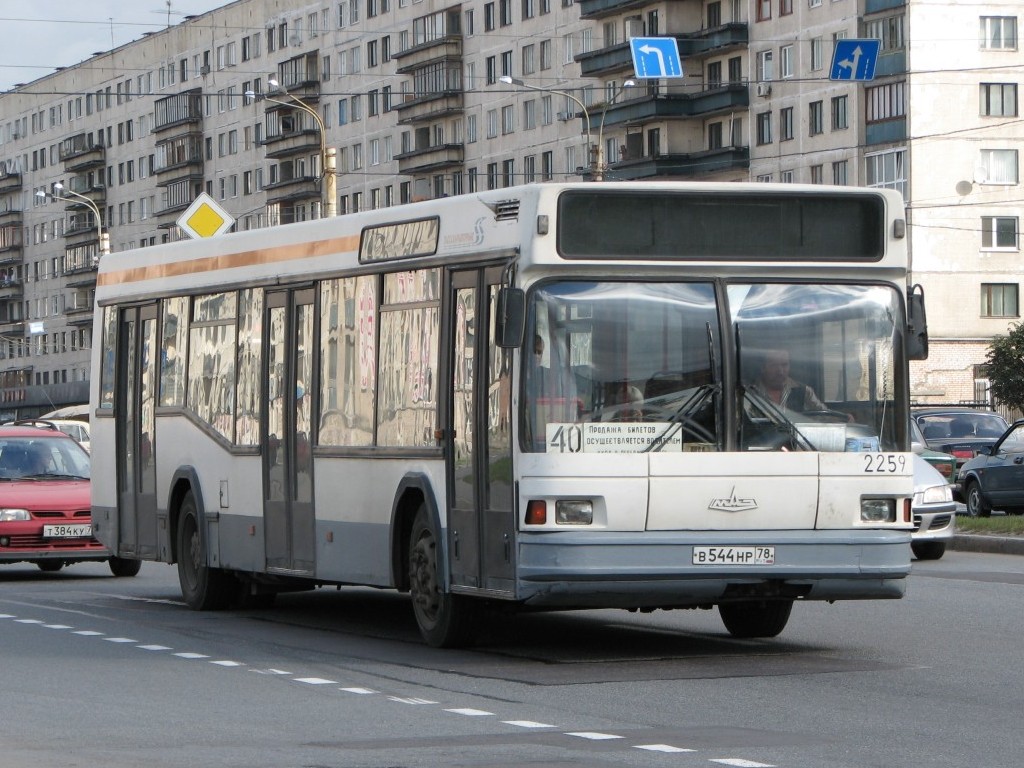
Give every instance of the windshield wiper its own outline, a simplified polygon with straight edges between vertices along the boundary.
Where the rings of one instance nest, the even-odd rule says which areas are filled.
[[[771,421],[773,428],[785,430],[795,443],[805,450],[818,450],[807,436],[803,434],[793,421],[788,418],[783,408],[752,388],[740,385],[741,403],[748,399]]]

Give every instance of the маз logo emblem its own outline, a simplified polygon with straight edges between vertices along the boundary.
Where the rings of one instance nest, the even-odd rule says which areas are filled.
[[[707,508],[718,511],[731,512],[747,511],[757,509],[758,505],[755,499],[751,498],[741,498],[737,497],[734,485],[729,498],[723,498],[713,499]]]

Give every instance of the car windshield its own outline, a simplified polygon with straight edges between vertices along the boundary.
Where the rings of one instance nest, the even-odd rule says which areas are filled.
[[[90,457],[79,444],[72,440],[61,437],[15,437],[0,437],[0,482],[24,479],[88,479],[90,475]]]
[[[925,440],[968,439],[982,438],[993,439],[1000,437],[1006,430],[1008,426],[1004,419],[994,412],[974,411],[920,414],[916,419]]]
[[[523,448],[539,452],[602,452],[768,450],[874,451],[899,449],[908,417],[898,394],[906,385],[895,357],[901,311],[898,294],[888,287],[823,284],[732,283],[723,289],[711,282],[654,282],[571,281],[546,283],[534,290],[523,378]]]

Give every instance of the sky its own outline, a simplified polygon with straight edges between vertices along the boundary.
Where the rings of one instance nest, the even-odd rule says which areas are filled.
[[[8,90],[18,83],[26,83],[51,73],[58,67],[73,66],[88,58],[95,52],[106,51],[142,37],[145,32],[153,32],[181,22],[185,15],[198,15],[227,4],[231,0],[171,0],[169,9],[167,0],[0,0],[0,33],[3,41],[0,45],[0,92]]]

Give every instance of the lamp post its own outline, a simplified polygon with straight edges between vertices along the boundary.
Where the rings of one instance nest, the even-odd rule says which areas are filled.
[[[585,119],[585,129],[588,160],[591,176],[595,180],[597,180],[597,170],[599,166],[599,147],[596,152],[591,140],[591,125],[590,116],[586,106],[579,98],[566,91],[544,88],[530,84],[520,79],[509,76],[502,76],[498,79],[504,83],[532,90],[564,96],[577,104],[582,111]]]
[[[598,182],[604,181],[604,174],[606,170],[603,139],[603,131],[607,110],[626,89],[636,86],[636,81],[632,79],[626,79],[622,85],[614,91],[610,99],[606,101],[601,110],[601,117],[599,125],[597,147],[597,166],[594,172],[594,180]]]
[[[282,89],[284,94],[292,101],[288,102],[266,95],[261,96],[266,100],[284,106],[299,108],[311,116],[319,129],[321,149],[321,163],[322,167],[321,178],[324,182],[323,189],[323,198],[325,217],[336,217],[337,210],[336,148],[327,146],[326,128],[322,117],[312,108],[293,94],[289,93],[286,89]],[[276,89],[281,86],[275,78],[268,78],[268,84]],[[252,91],[248,91],[244,94],[247,99],[255,98],[256,94]]]
[[[110,246],[109,233],[103,230],[102,216],[98,206],[93,200],[73,190],[65,188],[61,182],[55,182],[52,188],[58,191],[65,192],[74,197],[68,197],[55,193],[48,193],[41,190],[36,192],[37,197],[44,198],[48,196],[54,199],[74,203],[81,201],[87,206],[95,217],[99,246],[99,256],[110,254]]]

